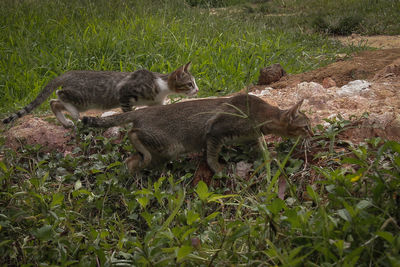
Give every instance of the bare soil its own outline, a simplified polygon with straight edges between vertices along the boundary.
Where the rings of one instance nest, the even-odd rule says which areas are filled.
[[[304,73],[284,76],[279,81],[266,86],[252,86],[246,89],[263,98],[270,103],[284,108],[288,107],[300,99],[305,99],[303,107],[314,124],[324,124],[324,118],[331,118],[338,116],[348,119],[356,117],[360,118],[364,114],[368,113],[368,118],[358,121],[358,126],[342,133],[342,137],[352,142],[360,142],[366,138],[379,137],[387,139],[400,141],[400,38],[395,36],[376,36],[368,37],[355,36],[340,39],[347,44],[351,40],[356,41],[363,40],[380,48],[379,46],[390,48],[362,52],[355,54],[348,58],[343,58],[339,56],[337,61],[325,67]],[[360,79],[359,83],[365,83],[369,84],[366,88],[347,94],[343,93],[343,86]]]
[[[354,80],[372,80],[376,74],[385,67],[391,64],[400,58],[400,48],[368,51],[364,51],[354,55],[352,57],[343,59],[339,56],[337,62],[321,68],[308,72],[295,75],[284,76],[281,80],[271,85],[274,88],[282,88],[294,86],[301,82],[316,82],[322,84],[323,80],[328,77],[332,79],[336,82],[336,85],[340,87]]]
[[[400,48],[400,35],[390,36],[379,35],[373,36],[364,36],[357,34],[353,34],[350,36],[343,36],[333,38],[336,39],[346,45],[355,45],[353,46],[363,45],[376,48],[379,49],[383,49]]]

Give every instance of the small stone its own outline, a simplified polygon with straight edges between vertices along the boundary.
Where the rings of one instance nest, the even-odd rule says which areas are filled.
[[[314,82],[303,82],[296,85],[296,91],[298,95],[299,99],[303,98],[307,99],[314,96],[319,95],[326,94],[326,91],[323,86],[318,83]]]
[[[327,89],[327,88],[336,87],[336,83],[332,78],[328,77],[326,77],[323,81],[322,83],[323,87]]]
[[[106,138],[114,138],[119,139],[121,136],[121,131],[122,127],[117,126],[115,127],[111,127],[106,130],[103,134]]]
[[[270,87],[265,87],[265,89],[260,91],[261,90],[257,90],[253,92],[248,93],[251,95],[253,95],[259,97],[267,96],[271,95],[271,92],[270,91],[274,89]]]
[[[276,82],[280,80],[281,78],[282,77],[286,75],[286,73],[282,67],[279,63],[278,63],[262,69],[260,70],[260,74],[258,82],[258,85],[268,85],[274,82]]]
[[[340,54],[336,54],[336,59],[340,61],[341,60],[345,60],[343,59],[347,58],[347,54],[343,53],[338,53]]]
[[[236,164],[236,174],[243,179],[246,179],[248,175],[251,170],[252,166],[253,165],[244,161],[241,161]]]
[[[101,117],[106,117],[114,115],[118,113],[119,112],[113,111],[107,111],[103,113],[102,112]]]
[[[352,81],[345,85],[340,88],[341,89],[337,91],[337,94],[340,96],[350,96],[359,95],[367,90],[369,90],[370,85],[372,84],[367,81],[363,80],[354,80],[356,81]]]

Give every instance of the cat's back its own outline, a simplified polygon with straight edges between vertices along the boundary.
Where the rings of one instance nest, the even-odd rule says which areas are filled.
[[[129,72],[106,71],[101,71],[81,70],[73,70],[66,72],[56,78],[62,82],[66,83],[85,84],[95,84],[107,81],[109,82],[113,82],[117,83],[129,75]]]
[[[206,99],[198,99],[186,101],[181,102],[167,105],[153,106],[146,108],[141,109],[136,111],[143,113],[144,116],[149,117],[158,117],[161,115],[171,120],[182,119],[180,120],[185,120],[194,115],[205,115],[210,114],[224,102],[228,102],[229,98],[210,98]],[[206,115],[201,117],[207,117]]]
[[[187,125],[204,123],[212,117],[222,111],[226,111],[228,109],[237,110],[239,109],[245,112],[249,109],[256,110],[264,110],[272,106],[261,99],[255,96],[245,94],[242,94],[231,97],[224,97],[200,99],[185,101],[167,105],[153,106],[141,109],[135,111],[135,116],[137,121],[147,125],[164,124],[186,123]]]
[[[153,106],[137,110],[131,113],[134,114],[133,127],[139,135],[147,136],[151,136],[151,140],[156,140],[164,148],[168,147],[175,151],[177,148],[180,152],[178,154],[185,151],[197,151],[203,149],[205,144],[206,128],[207,123],[218,111],[222,103],[226,102],[228,98],[217,98],[215,99],[207,99],[193,100],[161,106]]]
[[[181,134],[176,130],[181,128],[182,134],[187,134],[201,132],[210,118],[215,115],[222,103],[227,101],[228,98],[216,98],[214,99],[203,99],[186,101],[167,105],[147,107],[134,111],[134,117],[133,124],[138,128],[151,130],[156,129],[160,129],[171,134]]]
[[[271,105],[262,99],[256,96],[248,94],[238,94],[230,99],[230,105],[236,108],[230,107],[227,109],[234,110],[240,110],[245,113],[251,117],[256,117],[254,118],[262,117],[266,117],[270,115],[274,115],[278,111],[277,107]]]

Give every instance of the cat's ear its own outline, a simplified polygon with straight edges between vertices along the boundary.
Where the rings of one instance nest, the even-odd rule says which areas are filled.
[[[184,66],[184,72],[186,72],[186,73],[190,70],[191,66],[191,61],[190,61],[185,65]]]
[[[283,113],[281,117],[281,120],[283,120],[291,122],[299,115],[299,110],[304,100],[303,98],[302,100],[301,100]]]
[[[176,70],[174,74],[175,74],[175,78],[177,79],[181,78],[182,75],[184,71],[185,66],[182,66],[180,67]]]

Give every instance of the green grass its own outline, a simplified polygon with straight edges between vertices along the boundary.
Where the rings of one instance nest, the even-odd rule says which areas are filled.
[[[339,0],[335,1],[325,0],[271,0],[269,1],[257,0],[251,1],[242,1],[238,8],[242,7],[243,14],[251,19],[257,18],[263,20],[271,26],[280,28],[283,23],[286,28],[296,28],[306,32],[323,32],[335,35],[349,35],[353,33],[357,33],[365,35],[375,35],[379,34],[396,35],[400,35],[400,25],[397,20],[400,16],[400,2],[395,0]]]
[[[49,80],[66,71],[74,69],[132,71],[143,68],[159,72],[169,72],[190,60],[193,62],[192,72],[197,78],[201,96],[222,95],[237,91],[256,81],[261,68],[274,63],[280,63],[290,73],[299,73],[322,66],[332,61],[337,53],[348,53],[357,49],[345,47],[319,34],[304,35],[299,32],[286,30],[284,26],[272,29],[260,19],[250,23],[224,15],[210,15],[207,9],[191,8],[178,1],[48,1],[13,1],[9,0],[0,2],[1,13],[0,44],[0,115],[21,107],[33,99]],[[47,111],[49,105],[43,105]]]
[[[304,150],[290,140],[267,145],[278,153],[274,157],[254,158],[254,152],[247,147],[228,147],[222,155],[231,170],[235,169],[236,163],[243,160],[254,165],[250,172],[252,179],[242,179],[230,171],[222,178],[213,178],[220,185],[212,188],[201,182],[195,186],[191,183],[196,166],[192,160],[182,159],[166,166],[162,175],[159,171],[146,171],[135,177],[130,176],[122,162],[133,149],[126,138],[119,144],[100,136],[100,132],[87,129],[79,129],[74,151],[68,155],[57,153],[42,153],[39,147],[26,146],[17,152],[2,148],[5,158],[0,163],[0,262],[11,265],[38,266],[50,265],[65,266],[133,266],[229,266],[233,265],[260,266],[398,266],[400,262],[399,210],[400,170],[400,143],[372,139],[361,145],[354,145],[332,138],[345,128],[351,126],[351,122],[333,118],[328,129],[318,132],[312,143],[312,161],[307,164],[303,161]],[[284,201],[277,196],[281,178],[288,184]],[[331,152],[330,147],[340,148]]]

